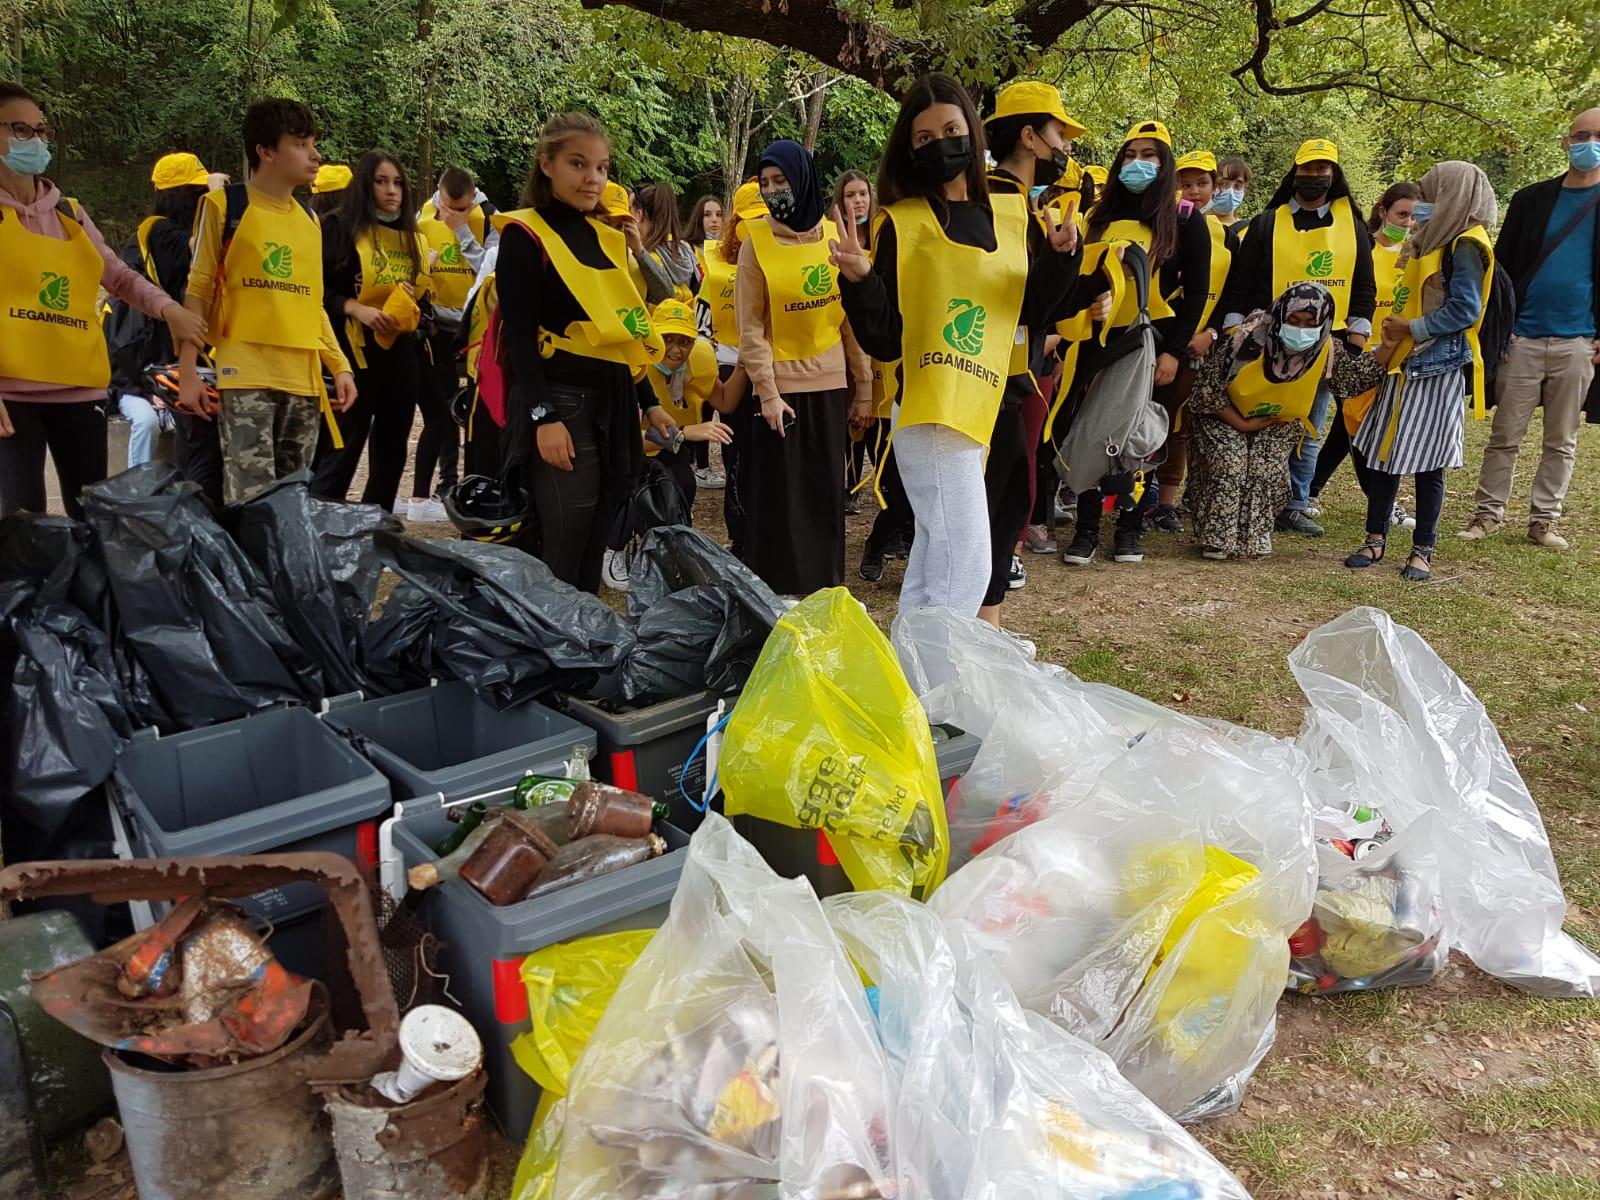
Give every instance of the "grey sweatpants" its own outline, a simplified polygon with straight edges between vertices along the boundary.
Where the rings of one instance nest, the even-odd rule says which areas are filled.
[[[985,446],[946,425],[921,424],[896,430],[892,452],[915,519],[915,534],[900,596],[901,609],[930,606],[949,607],[964,616],[976,616],[988,587],[992,567],[987,500],[983,473]]]

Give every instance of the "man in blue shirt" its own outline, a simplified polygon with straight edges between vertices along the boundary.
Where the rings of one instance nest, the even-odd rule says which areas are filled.
[[[1476,512],[1459,537],[1477,541],[1497,533],[1503,522],[1519,450],[1535,408],[1544,406],[1542,454],[1531,488],[1529,540],[1559,551],[1569,544],[1556,530],[1575,463],[1577,434],[1584,404],[1600,355],[1596,337],[1600,319],[1600,107],[1578,115],[1563,140],[1570,166],[1565,175],[1524,188],[1512,197],[1496,246],[1496,256],[1515,282],[1518,309],[1512,342],[1496,379],[1496,412],[1476,495]]]

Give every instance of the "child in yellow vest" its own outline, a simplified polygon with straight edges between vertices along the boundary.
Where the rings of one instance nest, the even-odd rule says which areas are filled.
[[[682,301],[671,297],[656,307],[650,318],[665,347],[660,362],[643,369],[637,386],[646,454],[668,466],[691,512],[697,489],[691,449],[694,445],[730,445],[734,438],[732,430],[717,417],[737,405],[746,383],[743,371],[737,367],[726,381],[721,378],[712,342],[699,335],[693,311]],[[706,406],[716,414],[709,420],[700,419]]]
[[[265,100],[252,105],[244,120],[243,137],[252,175],[244,215],[224,248],[228,188],[209,193],[199,208],[186,303],[191,312],[209,316],[221,402],[218,413],[224,464],[224,496],[228,503],[240,503],[282,477],[309,465],[317,443],[320,408],[327,404],[322,375],[324,368],[334,376],[333,410],[346,411],[357,399],[354,379],[322,304],[322,239],[319,223],[293,198],[294,189],[311,184],[319,165],[316,119],[304,105],[288,100]],[[180,349],[180,404],[190,413],[210,416],[192,343]]]

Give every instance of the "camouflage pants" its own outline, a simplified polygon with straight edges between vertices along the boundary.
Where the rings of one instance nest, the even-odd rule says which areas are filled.
[[[319,400],[266,389],[225,389],[221,390],[220,434],[224,463],[224,499],[227,504],[236,504],[266,489],[278,479],[310,465],[318,436],[320,412]]]

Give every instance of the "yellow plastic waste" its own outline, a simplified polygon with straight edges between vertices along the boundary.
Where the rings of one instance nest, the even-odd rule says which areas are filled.
[[[559,1159],[566,1095],[571,1073],[623,978],[656,932],[648,928],[591,936],[545,947],[525,957],[520,974],[528,993],[531,1030],[512,1041],[515,1061],[544,1089],[512,1187],[511,1200],[550,1200]]]
[[[794,828],[823,830],[856,890],[881,889],[927,897],[944,880],[949,854],[949,835],[927,715],[904,677],[895,652],[859,604],[843,587],[817,591],[785,615],[774,628],[729,720],[718,768],[727,816],[746,814]]]

